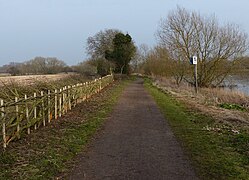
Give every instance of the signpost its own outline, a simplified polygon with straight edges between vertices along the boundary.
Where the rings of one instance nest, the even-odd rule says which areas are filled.
[[[197,75],[197,56],[194,56],[190,58],[190,63],[194,65],[195,67],[195,89],[196,95],[198,92],[198,83],[197,79],[198,81],[197,77],[198,73]]]

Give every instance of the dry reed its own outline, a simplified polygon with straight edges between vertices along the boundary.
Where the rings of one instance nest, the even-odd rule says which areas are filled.
[[[200,102],[205,103],[203,104],[217,105],[223,103],[233,104],[237,104],[249,109],[249,96],[248,96],[244,93],[237,90],[232,90],[221,88],[199,88],[199,92],[196,96],[195,92],[194,87],[186,83],[182,83],[178,86],[174,81],[173,79],[165,78],[157,78],[155,82],[161,86],[166,90],[170,92],[179,94],[181,96],[195,97]]]

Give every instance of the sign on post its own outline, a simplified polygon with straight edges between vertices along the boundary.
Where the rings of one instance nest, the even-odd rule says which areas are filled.
[[[198,92],[198,83],[197,74],[198,76],[197,71],[197,56],[194,56],[190,58],[190,63],[193,65],[195,65],[195,90],[197,94]]]
[[[197,65],[197,56],[194,56],[190,58],[190,63],[193,65]]]
[[[196,65],[197,63],[197,56],[193,56],[193,64]]]

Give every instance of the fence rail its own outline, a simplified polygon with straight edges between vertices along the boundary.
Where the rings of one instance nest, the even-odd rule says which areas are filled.
[[[66,86],[60,89],[49,90],[45,92],[44,90],[39,93],[35,93],[31,95],[26,95],[22,98],[16,97],[13,101],[5,102],[0,98],[0,113],[2,134],[1,136],[3,147],[6,148],[9,143],[15,139],[19,139],[25,131],[29,134],[34,130],[36,130],[41,126],[45,126],[53,120],[57,120],[59,116],[60,117],[65,114],[79,103],[80,103],[88,99],[93,95],[101,91],[105,87],[109,85],[113,80],[113,75],[109,75],[102,78],[96,79],[90,82],[82,83],[71,86]]]

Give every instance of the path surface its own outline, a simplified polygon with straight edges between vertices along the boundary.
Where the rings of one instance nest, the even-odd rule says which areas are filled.
[[[131,84],[123,93],[119,101],[109,119],[106,123],[99,137],[94,140],[86,152],[81,155],[78,163],[70,174],[69,179],[78,180],[84,179],[91,180],[123,180],[155,180],[189,180],[197,179],[193,170],[187,158],[184,154],[180,146],[176,140],[166,121],[152,98],[144,89],[142,80],[138,80]]]

